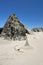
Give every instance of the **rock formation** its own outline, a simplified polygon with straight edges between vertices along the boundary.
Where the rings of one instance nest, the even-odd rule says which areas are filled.
[[[5,38],[6,39],[7,39],[20,40],[25,40],[26,38],[26,33],[29,34],[31,34],[29,32],[21,22],[20,22],[15,14],[13,14],[10,16],[9,17],[6,23],[3,28],[3,30],[1,34],[1,36]]]
[[[4,28],[0,28],[0,35],[1,33],[3,29]]]
[[[1,33],[3,29],[4,28],[0,28],[0,36],[1,38]]]
[[[43,32],[43,28],[33,28],[32,31],[37,32]]]

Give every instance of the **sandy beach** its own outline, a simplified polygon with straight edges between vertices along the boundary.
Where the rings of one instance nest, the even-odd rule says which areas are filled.
[[[24,46],[26,42],[27,41],[17,41],[9,40],[5,40],[2,38],[0,38],[0,65],[43,65],[43,32],[37,32],[32,35],[28,35],[27,38],[28,36],[28,40],[29,46],[27,47]],[[20,48],[21,50],[22,51],[17,51],[16,48]]]

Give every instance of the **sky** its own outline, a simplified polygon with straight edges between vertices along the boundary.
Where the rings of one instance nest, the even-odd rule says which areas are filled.
[[[27,27],[31,29],[34,28],[39,27],[43,27],[43,0],[0,0],[0,27],[3,27],[6,22],[8,18],[11,14],[16,14],[20,21]]]

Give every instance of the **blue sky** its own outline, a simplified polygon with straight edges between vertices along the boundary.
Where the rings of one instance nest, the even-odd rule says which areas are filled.
[[[9,16],[10,15],[14,13],[18,16],[19,20],[22,21],[23,24],[27,26],[27,27],[31,29],[31,28],[38,27],[43,27],[43,0],[0,0],[0,27],[3,27]]]

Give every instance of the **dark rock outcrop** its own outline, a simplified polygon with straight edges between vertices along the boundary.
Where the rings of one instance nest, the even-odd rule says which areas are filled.
[[[0,28],[0,36],[1,38],[1,33],[3,29],[4,28]]]
[[[43,28],[33,28],[32,31],[37,32],[43,32]]]
[[[25,40],[26,38],[26,33],[31,34],[29,32],[21,22],[20,22],[15,14],[13,14],[10,16],[9,17],[5,25],[4,24],[3,32],[2,30],[1,36],[3,36],[6,40],[6,38],[10,39],[19,40],[23,40],[21,39]]]
[[[1,33],[3,29],[4,28],[0,28],[0,35]]]

